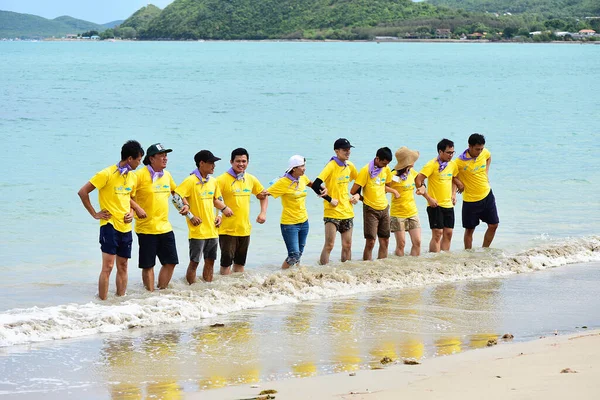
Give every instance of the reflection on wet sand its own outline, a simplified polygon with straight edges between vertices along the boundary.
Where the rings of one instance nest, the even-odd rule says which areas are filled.
[[[495,312],[499,298],[498,296],[502,282],[498,280],[490,281],[468,282],[465,287],[465,292],[470,300],[469,305],[469,309],[475,311],[479,317],[477,322],[478,332],[469,336],[469,346],[472,348],[478,348],[487,347],[489,341],[495,341],[500,336],[495,332],[496,328],[497,311]]]
[[[448,355],[458,353],[462,351],[461,342],[457,318],[458,314],[457,306],[459,302],[458,295],[458,284],[446,284],[437,286],[431,291],[432,299],[436,308],[433,314],[440,322],[440,328],[444,331],[441,336],[434,341],[436,355]]]
[[[113,341],[107,340],[101,354],[103,360],[103,364],[107,366],[107,381],[109,385],[109,391],[112,399],[119,400],[136,400],[144,398],[140,382],[131,382],[130,371],[135,371],[135,345],[133,340],[123,340]]]
[[[316,375],[317,371],[317,367],[315,363],[315,348],[308,343],[309,338],[311,338],[311,327],[315,310],[315,306],[310,304],[305,305],[296,305],[291,312],[285,319],[285,329],[291,351],[283,356],[286,362],[291,368],[293,375],[297,377],[306,377]]]
[[[359,305],[356,300],[351,300],[336,302],[329,307],[330,315],[329,328],[331,332],[332,362],[334,361],[333,372],[353,371],[359,369],[361,360],[357,337],[359,331],[356,329],[357,315]]]
[[[178,400],[183,398],[182,388],[178,383],[178,373],[177,368],[179,364],[179,360],[177,356],[177,348],[179,343],[180,335],[177,331],[164,334],[159,334],[155,336],[148,336],[144,338],[140,346],[143,351],[143,356],[146,361],[144,371],[147,377],[148,382],[147,387],[147,397],[168,400]]]

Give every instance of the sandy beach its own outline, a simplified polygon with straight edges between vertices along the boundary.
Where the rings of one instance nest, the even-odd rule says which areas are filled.
[[[278,399],[391,399],[406,398],[431,399],[522,399],[562,399],[566,398],[589,399],[600,399],[600,329],[568,335],[545,337],[535,341],[514,343],[499,341],[498,345],[453,355],[426,359],[419,365],[404,365],[401,360],[397,360],[382,369],[358,371],[353,375],[349,372],[323,376],[262,383],[253,387],[248,385],[200,392],[188,395],[187,399],[243,399],[268,398],[258,394],[263,390],[276,390],[274,397]]]

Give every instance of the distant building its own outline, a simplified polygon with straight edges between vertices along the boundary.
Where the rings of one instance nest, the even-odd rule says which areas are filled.
[[[435,37],[439,39],[447,39],[451,38],[452,34],[451,30],[449,29],[436,29],[435,33]]]
[[[475,32],[468,35],[467,36],[468,39],[473,40],[478,40],[483,38],[484,36],[484,34],[477,32]]]
[[[583,29],[579,31],[579,34],[582,36],[594,36],[596,33],[596,31],[591,29]]]
[[[67,34],[66,37],[68,39],[77,39],[78,35],[76,34]]]
[[[89,38],[92,40],[100,40],[100,36],[96,35],[94,35]]]

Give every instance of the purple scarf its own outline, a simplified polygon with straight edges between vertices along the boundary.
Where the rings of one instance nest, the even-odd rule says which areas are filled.
[[[475,159],[473,157],[469,157],[467,156],[468,152],[468,147],[464,152],[459,155],[459,159],[463,161],[467,161]]]
[[[198,184],[203,184],[209,181],[210,177],[209,175],[208,175],[205,180],[197,168],[195,170],[190,173],[190,175],[195,175],[199,180],[200,181],[196,183]]]
[[[227,172],[228,173],[237,180],[245,181],[245,176],[244,178],[245,172],[238,174],[232,169],[234,168],[230,168]]]
[[[399,175],[398,174],[399,178],[403,181],[406,181],[408,177],[409,173],[409,171],[406,171],[406,172]]]
[[[330,161],[332,160],[336,162],[338,166],[342,167],[346,167],[347,165],[347,163],[345,162],[340,160],[337,156],[333,156],[330,160]]]
[[[376,167],[374,163],[374,160],[372,160],[369,164],[369,166],[368,167],[370,176],[372,179],[379,175],[382,169],[380,167]]]
[[[154,171],[151,165],[147,165],[147,167],[152,177],[152,180],[153,182],[158,179],[162,178],[164,174],[164,170],[159,172]]]
[[[437,160],[439,164],[439,170],[437,171],[441,172],[447,167],[448,163],[449,162],[445,162],[441,161],[440,157],[438,156]]]
[[[127,162],[124,167],[120,167],[120,162],[116,164],[116,167],[120,174],[121,175],[127,175],[128,173],[129,172],[133,170]]]
[[[286,172],[283,177],[287,178],[292,182],[290,186],[290,187],[294,185],[295,185],[296,189],[299,185],[299,178],[295,178],[290,174]]]

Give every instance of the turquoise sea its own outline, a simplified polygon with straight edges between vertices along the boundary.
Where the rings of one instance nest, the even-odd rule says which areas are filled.
[[[0,181],[0,278],[0,394],[10,398],[130,398],[179,396],[188,391],[372,367],[384,356],[426,358],[479,347],[509,330],[520,340],[600,325],[600,239],[599,108],[595,101],[599,88],[600,46],[543,44],[204,42],[144,43],[0,42],[0,137],[8,170]],[[420,151],[417,170],[436,155],[436,144],[443,136],[455,141],[457,151],[463,151],[472,132],[484,133],[493,159],[489,174],[502,220],[491,250],[463,251],[460,221],[455,230],[451,254],[425,254],[431,232],[422,230],[424,257],[316,266],[323,240],[322,203],[310,194],[307,203],[311,228],[302,266],[281,274],[279,267],[286,254],[279,228],[280,201],[270,199],[266,224],[254,224],[246,274],[216,279],[212,284],[186,285],[187,231],[184,219],[171,211],[181,261],[169,289],[149,295],[142,288],[135,250],[130,264],[128,296],[115,298],[113,277],[107,302],[95,298],[100,264],[98,226],[81,205],[76,191],[99,170],[118,161],[120,147],[127,139],[138,139],[145,148],[158,141],[173,149],[167,166],[178,183],[194,169],[193,154],[206,147],[222,158],[215,173],[225,172],[232,148],[245,146],[251,154],[249,170],[265,184],[283,174],[289,156],[299,153],[307,158],[307,176],[314,178],[331,156],[334,139],[347,137],[355,147],[350,158],[359,168],[369,162],[379,147],[409,147]],[[359,260],[363,250],[361,207],[357,207],[352,259]],[[422,220],[427,228],[424,200],[417,199]],[[480,245],[484,228],[477,229],[474,242]],[[331,260],[339,259],[339,238]],[[258,214],[258,201],[252,202],[252,214]],[[223,329],[209,327],[224,322]]]

